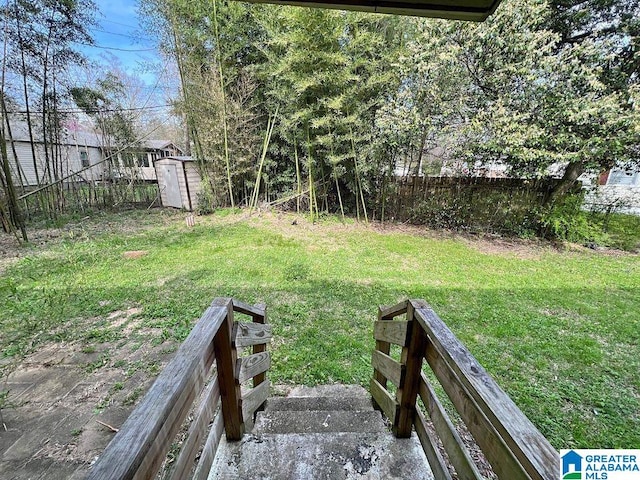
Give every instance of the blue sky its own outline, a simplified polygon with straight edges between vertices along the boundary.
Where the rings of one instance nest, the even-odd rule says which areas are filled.
[[[91,60],[100,61],[106,55],[112,55],[120,61],[124,70],[129,74],[139,76],[148,84],[152,84],[155,80],[155,76],[145,71],[144,65],[150,63],[161,63],[161,58],[156,49],[153,40],[149,38],[140,26],[135,0],[96,0],[96,4],[99,10],[96,14],[96,20],[98,25],[91,30],[95,41],[96,47],[81,46],[83,51]]]

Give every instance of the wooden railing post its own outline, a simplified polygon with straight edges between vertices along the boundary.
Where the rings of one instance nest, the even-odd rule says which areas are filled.
[[[233,304],[231,299],[227,298],[215,299],[214,304],[227,306],[227,315],[214,339],[214,348],[216,360],[222,407],[222,412],[227,440],[232,441],[240,440],[244,432],[244,427],[241,403],[241,392],[240,385],[236,380],[235,369],[237,358],[237,353],[235,347],[232,343],[233,327]]]
[[[252,318],[254,323],[258,323],[263,324],[267,323],[267,312],[265,303],[255,306],[261,308],[264,312],[264,316],[253,316]],[[266,372],[264,372],[255,376],[253,380],[253,384],[254,388],[264,382],[266,378]],[[267,343],[257,344],[253,346],[253,354],[265,352],[267,348]]]
[[[376,350],[389,356],[391,343],[380,340],[376,340]],[[376,369],[374,372],[374,378],[382,387],[387,388],[387,378],[380,372]],[[385,315],[385,314],[380,306],[378,309],[378,321],[391,321],[394,317],[391,315]]]
[[[407,307],[407,319],[409,323],[407,344],[402,350],[400,362],[404,367],[397,392],[397,400],[399,405],[393,427],[393,432],[397,438],[410,438],[415,415],[416,401],[419,389],[422,365],[427,343],[427,337],[422,327],[414,318],[415,307],[421,305],[421,301],[410,300]]]

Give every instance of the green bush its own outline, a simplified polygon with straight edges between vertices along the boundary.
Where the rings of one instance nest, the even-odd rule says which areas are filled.
[[[593,216],[582,209],[583,199],[582,194],[568,196],[545,209],[541,214],[539,220],[540,233],[544,238],[563,240],[586,245],[590,244],[601,245],[609,245],[609,237],[598,222],[594,221]]]

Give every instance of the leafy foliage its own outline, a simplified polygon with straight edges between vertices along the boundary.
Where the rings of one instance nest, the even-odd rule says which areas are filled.
[[[338,12],[327,10],[217,2],[214,16],[207,3],[178,0],[144,0],[143,11],[171,28],[162,29],[163,44],[181,66],[185,109],[211,177],[211,190],[222,191],[222,179],[228,174],[236,199],[242,200],[258,181],[266,201],[289,195],[305,199],[311,212],[321,210],[363,214],[372,208],[380,215],[395,165],[405,165],[409,174],[421,170],[429,160],[425,152],[443,146],[444,156],[473,166],[498,162],[508,165],[512,175],[543,177],[549,168],[567,165],[565,180],[549,200],[564,195],[582,171],[598,172],[615,164],[637,164],[640,117],[634,62],[629,55],[637,48],[637,1],[577,2],[565,0],[505,0],[491,18],[480,24]],[[263,137],[268,117],[279,111],[264,167],[257,178],[259,137]],[[219,126],[228,121],[224,142]]]

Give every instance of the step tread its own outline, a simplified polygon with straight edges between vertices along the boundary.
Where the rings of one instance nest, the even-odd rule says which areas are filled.
[[[265,411],[335,411],[339,410],[352,411],[370,411],[374,409],[370,397],[331,397],[323,396],[321,397],[272,397],[267,400]]]
[[[370,432],[366,433],[331,433],[246,435],[240,442],[227,442],[223,439],[221,443],[208,480],[249,479],[247,478],[279,480],[334,479],[338,480],[373,479],[397,480],[402,479],[423,480],[433,480],[433,476],[415,433],[410,439],[397,439],[387,432]]]
[[[296,386],[288,392],[287,397],[351,397],[370,398],[370,394],[366,389],[359,385],[328,384],[310,387],[306,386]]]
[[[253,431],[255,434],[274,433],[307,433],[340,432],[383,432],[388,430],[379,412],[375,411],[345,411],[336,410],[334,411],[271,411],[258,413]]]

